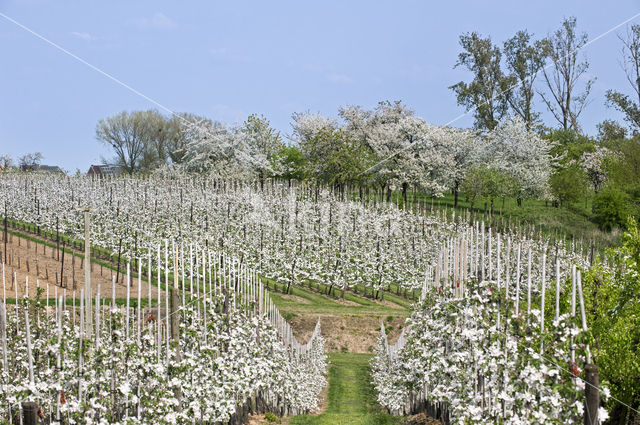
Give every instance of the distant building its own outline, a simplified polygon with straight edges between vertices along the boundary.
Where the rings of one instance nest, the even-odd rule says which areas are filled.
[[[34,165],[23,165],[20,167],[22,171],[39,171],[64,174],[64,172],[59,166],[55,166],[45,165],[36,164]]]
[[[113,165],[109,165],[103,164],[105,165],[91,165],[87,173],[88,176],[99,176],[116,175],[120,174],[121,170],[119,166]]]

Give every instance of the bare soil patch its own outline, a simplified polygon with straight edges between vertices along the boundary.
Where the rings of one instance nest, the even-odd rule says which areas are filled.
[[[71,297],[74,289],[79,297],[79,291],[85,287],[84,268],[84,260],[67,252],[64,255],[64,267],[62,263],[62,252],[48,246],[9,234],[7,245],[7,262],[4,267],[4,289],[8,298],[22,297],[26,292],[28,276],[29,282],[29,295],[34,297],[37,285],[46,290],[49,285],[49,293],[52,298],[56,291],[61,295],[63,291],[67,292],[67,297]],[[116,276],[115,270],[92,263],[91,268],[92,296],[96,294],[100,285],[101,297],[111,297],[112,278]],[[116,286],[116,297],[125,298],[127,293],[126,278],[126,264],[121,269]],[[137,298],[138,278],[131,278],[130,297]],[[148,284],[144,279],[141,283],[141,297],[148,298]],[[152,298],[157,298],[157,288],[152,285],[151,290]],[[1,246],[4,257],[4,242]]]
[[[335,302],[342,305],[349,306],[358,306],[361,305],[353,301],[340,298],[331,298],[331,301]]]
[[[332,352],[340,352],[371,353],[377,344],[377,339],[380,334],[380,318],[384,321],[390,341],[395,341],[398,337],[404,324],[405,318],[395,317],[389,322],[386,317],[365,316],[313,315],[301,315],[293,318],[290,322],[298,341],[302,343],[308,341],[315,327],[316,321],[320,318],[322,329],[322,335],[325,340],[325,350]]]
[[[302,297],[294,295],[286,294],[284,295],[279,295],[284,299],[294,301],[301,304],[310,304],[310,301]]]

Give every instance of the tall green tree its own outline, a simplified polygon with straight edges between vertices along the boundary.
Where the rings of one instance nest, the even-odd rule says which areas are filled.
[[[499,47],[493,44],[490,37],[483,38],[476,32],[460,35],[460,44],[463,50],[458,56],[458,60],[454,67],[464,67],[473,74],[473,80],[468,83],[462,81],[449,87],[456,93],[458,104],[466,107],[467,111],[474,109],[475,128],[493,130],[507,111],[508,105],[506,97],[505,77],[501,68],[501,62],[502,54]]]
[[[534,111],[533,104],[535,92],[534,84],[538,75],[543,68],[548,51],[548,42],[544,40],[533,41],[531,34],[525,30],[517,32],[515,36],[511,38],[504,43],[503,53],[505,58],[506,67],[509,73],[506,83],[508,95],[506,98],[511,109],[529,126],[535,126],[539,121],[540,113]]]
[[[586,106],[588,97],[595,79],[591,78],[586,79],[583,89],[579,92],[579,83],[589,66],[587,59],[579,61],[579,51],[587,43],[587,33],[577,33],[577,22],[575,17],[570,17],[563,21],[560,28],[553,34],[547,38],[547,50],[552,66],[542,68],[544,79],[548,90],[539,92],[548,109],[563,129],[580,130],[578,119]]]
[[[623,44],[622,53],[622,65],[628,81],[634,92],[633,97],[614,90],[608,90],[606,94],[607,105],[611,106],[622,112],[626,120],[634,133],[640,132],[640,25],[636,24],[627,31],[626,36],[618,36]]]

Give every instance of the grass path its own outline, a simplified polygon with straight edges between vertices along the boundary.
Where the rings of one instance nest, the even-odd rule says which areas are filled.
[[[369,360],[373,357],[369,354],[347,353],[330,353],[329,358],[331,363],[329,373],[328,407],[325,412],[317,416],[305,415],[292,417],[289,423],[291,425],[391,425],[400,423],[399,419],[383,413],[375,398],[375,391],[371,384],[371,378],[369,370]]]
[[[382,304],[358,294],[347,292],[345,296],[345,301],[349,301],[354,305],[345,305],[340,303],[340,299],[327,296],[302,286],[292,286],[292,295],[305,299],[305,304],[293,299],[288,299],[277,291],[271,291],[270,296],[282,313],[309,314],[361,315],[368,316],[382,316],[386,315],[409,316],[412,301],[386,292],[385,297],[387,304]],[[269,287],[273,288],[275,283],[271,282]],[[282,289],[282,285],[278,284],[278,289]]]

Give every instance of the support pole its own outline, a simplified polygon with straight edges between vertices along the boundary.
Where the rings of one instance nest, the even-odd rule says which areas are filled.
[[[36,425],[38,417],[38,405],[34,402],[25,402],[22,404],[23,416],[23,425]]]
[[[599,383],[599,377],[597,365],[589,363],[585,365],[585,398],[584,421],[584,425],[599,425],[598,410],[600,404]]]
[[[84,209],[84,236],[85,256],[84,260],[85,274],[85,292],[86,301],[85,305],[86,309],[86,324],[88,333],[90,334],[92,319],[91,321],[92,314],[91,307],[92,301],[91,297],[92,295],[90,270],[91,272],[90,261],[90,209]]]

